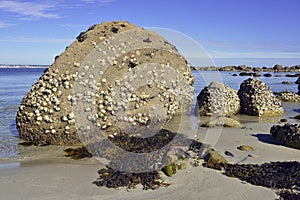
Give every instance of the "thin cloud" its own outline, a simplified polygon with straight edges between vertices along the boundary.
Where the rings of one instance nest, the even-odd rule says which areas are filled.
[[[15,24],[3,22],[0,21],[0,28],[7,28],[13,26],[17,25]]]
[[[110,3],[115,1],[117,0],[81,0],[82,2],[87,3]]]
[[[45,18],[48,19],[54,19],[61,18],[61,16],[53,12],[53,9],[55,9],[55,5],[54,4],[40,3],[24,2],[12,1],[0,1],[0,10],[17,14],[19,15],[21,20],[33,20]]]

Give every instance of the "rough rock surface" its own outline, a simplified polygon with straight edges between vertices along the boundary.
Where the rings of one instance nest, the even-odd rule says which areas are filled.
[[[193,91],[187,92],[182,90],[178,85],[184,82],[192,88],[194,80],[190,68],[185,58],[180,55],[175,47],[169,43],[165,39],[153,32],[145,30],[139,27],[124,21],[113,21],[92,26],[86,32],[82,32],[70,46],[60,55],[56,57],[54,62],[43,74],[23,99],[19,108],[16,119],[17,127],[20,138],[30,141],[36,141],[41,144],[57,144],[72,145],[81,143],[76,126],[76,118],[79,114],[73,111],[83,105],[84,100],[88,101],[94,97],[96,115],[90,115],[85,119],[94,123],[109,136],[123,133],[116,121],[140,127],[145,127],[151,123],[151,117],[148,109],[160,104],[164,108],[168,119],[181,110],[179,97],[191,102],[193,97]],[[167,70],[177,73],[172,80],[164,77]],[[95,80],[94,74],[89,74],[89,68],[102,75],[100,80]],[[143,86],[135,88],[134,80],[139,80]],[[114,94],[119,91],[119,102],[113,100]],[[92,107],[86,107],[82,115],[91,111]],[[116,113],[127,113],[117,120]],[[83,89],[81,92],[74,92],[77,85]],[[142,77],[146,73],[151,73],[151,78]],[[104,65],[108,66],[103,72],[100,66]],[[142,44],[143,48],[139,49],[136,44]],[[175,93],[175,89],[183,91],[180,93]],[[87,91],[91,87],[95,92]],[[94,57],[88,57],[95,53]],[[140,74],[138,70],[144,70]],[[84,129],[90,129],[87,125]],[[158,64],[161,70],[157,69]]]
[[[296,82],[297,85],[298,83],[298,95],[300,95],[300,77],[299,77]]]
[[[246,80],[240,85],[240,88],[238,94],[240,99],[241,107],[241,113],[249,115],[258,116],[279,116],[283,114],[284,112],[283,107],[282,109],[281,101],[277,99],[276,98],[268,86],[260,80],[259,80],[255,78],[250,78]]]
[[[237,114],[240,110],[240,101],[236,90],[233,89],[218,82],[212,82],[211,84],[203,89],[197,97],[197,108],[195,111],[201,116],[225,116]]]
[[[281,100],[282,101],[287,102],[291,102],[300,103],[300,95],[297,94],[293,92],[287,91],[282,91],[284,92],[280,92],[277,98]]]
[[[277,125],[272,126],[270,132],[275,140],[281,142],[287,146],[294,148],[300,149],[300,124],[292,124],[288,123],[284,125],[283,126]]]

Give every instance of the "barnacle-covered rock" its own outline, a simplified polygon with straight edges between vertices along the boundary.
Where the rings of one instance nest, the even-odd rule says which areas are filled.
[[[295,148],[300,149],[300,124],[293,124],[287,123],[282,126],[280,125],[276,125],[272,126],[270,132],[275,140],[281,142],[287,146]]]
[[[282,107],[281,101],[277,99],[276,98],[273,93],[267,85],[260,80],[255,78],[250,78],[246,80],[240,85],[240,88],[238,94],[240,99],[241,109],[241,113],[249,115],[258,116],[281,116],[284,112],[284,111]]]
[[[197,110],[194,110],[201,116],[225,116],[237,114],[239,112],[240,108],[239,98],[237,94],[237,91],[221,83],[217,82],[211,82],[210,85],[204,88],[197,97]]]
[[[282,101],[285,102],[289,102],[300,103],[300,95],[297,94],[293,92],[289,91],[282,91],[284,92],[279,92],[278,96],[277,98]]]
[[[157,127],[161,126],[176,114],[181,113],[183,108],[189,108],[182,102],[193,103],[193,78],[189,64],[184,57],[179,54],[176,48],[159,35],[124,21],[106,22],[90,27],[86,32],[82,32],[76,39],[61,55],[57,56],[53,64],[43,74],[23,99],[17,113],[16,122],[20,138],[29,141],[35,141],[39,143],[71,145],[81,144],[83,140],[79,136],[78,131],[81,127],[82,133],[91,130],[91,126],[86,124],[91,123],[101,131],[105,132],[105,137],[113,137],[117,134],[132,134],[137,127],[147,128],[149,124],[155,126],[157,122],[162,121],[162,125],[157,123]],[[163,120],[156,116],[163,113]],[[182,84],[189,87],[182,88]],[[86,106],[86,102],[91,104]]]

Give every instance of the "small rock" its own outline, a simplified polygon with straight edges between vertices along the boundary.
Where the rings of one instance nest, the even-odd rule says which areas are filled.
[[[170,177],[176,174],[177,172],[177,165],[173,162],[169,164],[161,169],[164,174]]]
[[[286,119],[281,119],[280,122],[288,122],[288,120]]]
[[[235,157],[234,154],[228,151],[226,151],[223,153],[227,156],[231,157]]]
[[[239,150],[244,151],[255,151],[255,148],[251,146],[247,145],[242,145],[236,148]]]
[[[215,151],[212,150],[210,151],[209,152],[204,159],[207,162],[206,165],[208,168],[212,168],[215,169],[220,170],[226,167],[227,165],[227,161],[222,155]]]

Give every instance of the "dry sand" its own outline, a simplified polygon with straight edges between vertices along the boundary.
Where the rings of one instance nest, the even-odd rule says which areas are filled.
[[[175,200],[188,199],[209,199],[238,200],[255,199],[274,200],[277,196],[271,189],[255,186],[241,181],[237,179],[224,176],[221,172],[201,167],[193,167],[189,166],[186,170],[181,170],[173,177],[169,178],[163,175],[163,178],[172,184],[168,187],[152,191],[144,191],[141,187],[127,191],[123,188],[119,189],[110,189],[103,187],[98,187],[91,183],[98,177],[97,170],[103,167],[98,161],[93,158],[76,161],[65,157],[61,147],[45,146],[47,147],[20,147],[21,157],[17,159],[13,159],[0,162],[0,189],[1,199],[9,200],[22,199],[105,199],[128,199],[132,200],[147,199],[171,199]],[[225,156],[228,161],[232,163],[260,163],[274,161],[284,161],[293,160],[300,161],[300,154],[298,150],[282,146],[275,143],[269,133],[270,128],[275,122],[254,122],[243,122],[244,129],[240,127],[234,128],[224,128],[214,148]],[[257,149],[254,151],[245,152],[236,149],[241,145],[249,145]],[[285,117],[293,117],[296,113],[295,108],[299,106],[295,104],[290,107]],[[200,128],[198,136],[201,138],[208,128]],[[235,158],[227,157],[224,154],[225,150],[229,151],[234,154]],[[220,129],[210,129],[210,134]],[[20,164],[17,168],[14,162]],[[250,153],[255,157],[248,157]]]

